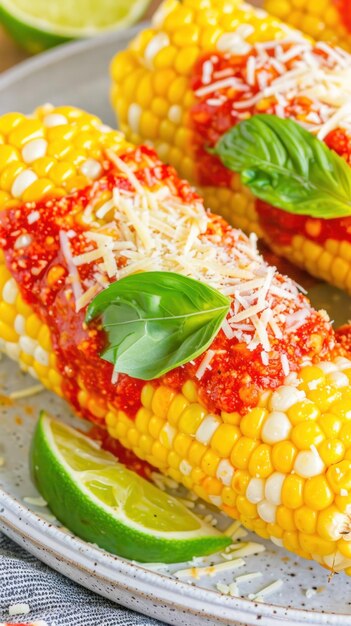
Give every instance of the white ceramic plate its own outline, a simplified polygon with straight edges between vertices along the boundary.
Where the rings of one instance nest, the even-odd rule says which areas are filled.
[[[329,583],[327,572],[315,564],[300,560],[268,543],[264,553],[246,558],[246,564],[237,574],[262,570],[262,578],[240,586],[241,598],[224,596],[214,590],[213,580],[189,583],[177,581],[168,571],[158,572],[113,556],[72,536],[47,516],[49,512],[42,508],[28,505],[23,498],[38,495],[30,479],[27,460],[30,441],[38,410],[43,408],[71,422],[67,405],[46,392],[11,406],[0,405],[0,456],[5,457],[5,464],[0,470],[0,529],[39,558],[73,580],[121,604],[169,623],[188,626],[208,624],[239,626],[259,624],[273,626],[278,623],[350,626],[351,617],[351,584],[345,575],[337,575]],[[109,84],[108,64],[116,50],[124,47],[136,29],[121,34],[62,47],[25,63],[0,77],[0,114],[13,110],[29,112],[37,105],[49,101],[55,104],[74,104],[97,114],[110,124],[115,123],[108,99]],[[319,287],[314,289],[314,301],[320,305],[326,300],[333,303],[332,317],[339,316],[339,323],[351,316],[350,299],[336,291]],[[17,366],[4,358],[0,365],[0,394],[32,385],[33,381],[19,372]],[[246,599],[248,595],[279,578],[285,580],[282,589],[264,603],[256,603]],[[306,589],[319,590],[311,599],[306,597]]]

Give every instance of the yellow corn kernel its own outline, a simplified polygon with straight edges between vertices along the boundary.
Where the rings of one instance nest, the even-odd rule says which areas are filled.
[[[207,449],[207,447],[200,443],[196,441],[193,441],[189,449],[188,456],[188,460],[190,464],[194,467],[200,466],[201,460]]]
[[[223,503],[227,505],[232,507],[235,506],[236,500],[237,495],[235,493],[232,489],[228,487],[224,487],[222,490],[222,497]]]
[[[258,445],[258,442],[246,437],[241,437],[235,444],[230,457],[233,466],[239,469],[247,469],[249,464],[250,457],[253,452]]]
[[[347,419],[351,419],[351,400],[348,400],[344,399],[333,403],[331,407],[331,412],[336,414],[336,416]]]
[[[344,539],[340,539],[337,543],[338,550],[347,558],[351,559],[351,542],[347,541]]]
[[[173,444],[174,449],[179,455],[181,457],[185,459],[187,457],[190,446],[193,440],[190,436],[183,433],[177,433],[174,439]]]
[[[308,400],[303,400],[303,401],[295,403],[287,412],[289,418],[292,424],[295,426],[301,422],[304,422],[310,420],[315,420],[320,416],[320,411],[317,406]]]
[[[288,508],[293,509],[300,508],[303,504],[304,483],[305,483],[304,479],[294,474],[291,474],[286,477],[282,486],[281,494],[282,504]]]
[[[164,67],[166,68],[154,72],[152,77],[153,83],[153,87],[156,95],[160,96],[164,96],[168,93],[169,86],[176,78],[176,74],[172,68],[168,67]]]
[[[8,138],[8,142],[12,145],[19,149],[23,147],[26,143],[32,140],[43,137],[44,133],[43,129],[42,124],[39,120],[25,118],[21,123],[16,126],[10,134]]]
[[[147,454],[151,453],[152,447],[154,442],[152,438],[148,435],[144,434],[142,434],[139,440],[139,446],[142,451]]]
[[[325,384],[325,374],[321,369],[316,366],[307,366],[302,368],[299,374],[299,377],[302,381],[299,387],[307,392],[312,389],[318,386],[321,386]]]
[[[174,45],[169,45],[162,48],[156,55],[153,60],[153,63],[155,70],[165,69],[173,67],[177,54],[177,49]]]
[[[232,479],[232,487],[236,494],[241,495],[245,495],[250,480],[250,476],[247,471],[240,470],[236,470]]]
[[[317,521],[317,512],[311,509],[306,506],[303,506],[293,512],[295,525],[298,530],[306,534],[311,534],[315,533]]]
[[[234,425],[239,425],[241,421],[242,417],[241,416],[238,412],[229,413],[222,411],[221,413],[221,417],[223,421],[223,422],[228,423]]]
[[[257,509],[256,505],[251,503],[243,496],[238,496],[236,500],[236,506],[239,512],[242,516],[244,516],[249,519],[256,519],[257,517]]]
[[[27,119],[23,114],[14,112],[16,113],[9,113],[5,114],[0,117],[0,132],[7,137],[12,131],[15,128],[20,124]]]
[[[153,415],[150,420],[148,426],[148,431],[151,436],[155,439],[158,439],[161,429],[164,427],[165,421],[159,417],[155,415]]]
[[[281,441],[273,446],[271,455],[272,459],[272,463],[275,470],[282,473],[289,473],[292,471],[297,451],[296,447],[289,441]]]
[[[332,541],[336,541],[340,539],[340,535],[345,531],[345,516],[340,512],[336,506],[329,506],[329,507],[319,512],[318,516],[317,527],[317,532],[323,539]]]
[[[193,403],[197,402],[198,399],[197,390],[195,383],[189,379],[182,387],[182,393],[188,401]]]
[[[178,426],[179,430],[187,434],[195,435],[196,431],[206,415],[206,410],[200,405],[196,403],[192,403],[184,409],[179,419]]]
[[[53,183],[48,179],[43,178],[38,180],[37,180],[28,187],[23,193],[22,198],[23,202],[36,202],[42,199],[46,196],[50,195],[54,188]]]
[[[18,341],[18,336],[16,332],[10,325],[6,324],[0,319],[0,338],[6,341],[11,342],[17,343]]]
[[[340,392],[336,389],[326,387],[314,389],[307,392],[306,393],[309,399],[316,403],[319,409],[323,412],[334,411],[334,406],[340,398]]]
[[[38,316],[34,314],[32,314],[26,319],[25,326],[25,330],[27,335],[33,338],[37,338],[42,326],[42,323]]]
[[[318,422],[321,428],[325,434],[328,438],[333,438],[338,437],[343,424],[342,420],[333,413],[323,413],[319,419]]]
[[[6,166],[10,165],[11,163],[15,163],[19,161],[20,157],[19,152],[13,146],[5,144],[7,145],[0,145],[0,174],[4,170]]]
[[[159,441],[154,441],[151,451],[151,452],[153,459],[152,463],[155,464],[155,458],[158,462],[158,467],[166,467],[166,466],[169,450],[163,446],[162,445]]]
[[[149,428],[149,422],[153,415],[151,411],[150,410],[143,407],[138,410],[138,411],[136,415],[135,422],[135,424],[138,430],[142,433],[147,433]]]
[[[271,459],[271,447],[266,444],[261,444],[253,451],[250,458],[248,467],[249,471],[252,476],[257,477],[265,478],[269,476],[273,471],[273,467]]]
[[[322,460],[326,466],[330,466],[343,460],[345,453],[345,447],[343,438],[341,432],[341,439],[328,439],[324,441],[320,444],[318,448],[318,452]],[[349,445],[351,446],[351,440]]]
[[[297,448],[301,450],[305,450],[310,449],[312,445],[317,446],[323,441],[324,435],[322,431],[317,423],[313,421],[308,421],[306,422],[302,422],[296,425],[292,430],[291,435],[291,439]]]
[[[340,493],[340,490],[345,490],[348,492],[351,488],[351,461],[346,459],[330,467],[327,471],[326,475],[329,483],[333,491],[338,494]]]
[[[25,165],[18,161],[13,161],[8,165],[4,168],[0,176],[0,186],[4,192],[10,192],[13,184],[17,176],[25,169]]]
[[[50,171],[54,166],[56,164],[56,160],[52,157],[49,157],[45,156],[47,157],[42,157],[36,160],[31,166],[33,170],[37,175],[39,177],[47,176]]]
[[[262,426],[265,419],[268,414],[267,410],[263,408],[256,407],[248,412],[242,419],[240,423],[240,428],[243,435],[252,439],[259,439],[261,431]]]
[[[175,70],[182,75],[189,75],[199,55],[199,48],[193,45],[186,48],[183,48],[178,51],[175,57],[174,64]]]
[[[211,446],[215,453],[222,457],[229,457],[231,453],[233,447],[235,443],[240,437],[240,432],[239,428],[230,424],[222,423],[217,429],[211,439]]]
[[[183,394],[177,394],[174,398],[169,407],[167,415],[167,418],[171,424],[175,426],[187,406],[189,406],[189,401],[185,398]]]
[[[334,498],[334,494],[325,476],[323,475],[318,475],[306,480],[304,488],[304,503],[310,508],[314,510],[322,510],[331,504]]]
[[[217,479],[212,476],[205,476],[202,482],[203,487],[209,495],[220,495],[222,491],[222,483]]]
[[[285,531],[282,538],[283,544],[286,549],[295,553],[298,553],[300,549],[299,536],[297,532],[291,531]]]
[[[213,477],[216,475],[217,468],[220,460],[217,454],[213,450],[209,449],[205,453],[202,457],[201,462],[201,469],[207,474]]]
[[[184,26],[184,24],[190,24],[194,18],[194,14],[191,8],[187,7],[182,4],[177,4],[175,7],[165,19],[163,26],[166,32],[170,32],[175,31]]]
[[[52,349],[52,347],[50,331],[47,325],[43,324],[40,327],[37,339],[42,348],[48,352],[51,353]]]
[[[161,418],[165,419],[170,405],[176,394],[172,389],[162,385],[156,389],[153,395],[152,399],[151,408],[155,415]]]
[[[276,522],[282,529],[287,531],[291,531],[295,530],[296,526],[294,519],[294,511],[282,505],[277,507],[276,514]]]
[[[178,471],[181,461],[181,459],[178,454],[177,454],[172,450],[171,450],[168,455],[168,463],[171,468]],[[177,480],[179,481],[179,477]]]
[[[323,556],[333,553],[335,550],[335,542],[328,541],[314,534],[299,533],[299,542],[302,549],[310,554],[314,554],[318,555]]]
[[[14,306],[9,304],[4,301],[0,301],[0,321],[4,324],[9,326],[13,326],[16,315],[16,310]]]

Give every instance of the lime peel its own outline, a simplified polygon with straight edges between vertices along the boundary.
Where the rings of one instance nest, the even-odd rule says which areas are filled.
[[[231,543],[231,539],[204,522],[190,511],[177,499],[160,490],[152,484],[124,467],[110,453],[100,449],[98,445],[82,434],[42,412],[33,439],[31,454],[31,462],[34,479],[42,496],[48,503],[49,507],[59,520],[76,535],[113,553],[134,560],[146,562],[184,562],[196,556],[201,556],[222,550]]]
[[[40,0],[3,0],[0,4],[0,21],[16,41],[30,53],[36,53],[73,39],[92,36],[116,29],[126,28],[137,22],[142,16],[149,4],[150,0],[117,0],[92,0],[88,2],[83,0]]]

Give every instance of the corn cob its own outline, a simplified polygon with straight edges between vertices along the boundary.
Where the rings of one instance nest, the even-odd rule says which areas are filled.
[[[318,2],[311,0],[265,0],[264,5],[268,12],[295,27],[300,29],[308,35],[318,40],[323,40],[342,47],[347,50],[351,50],[351,26],[350,11],[348,7],[348,0],[318,0]]]
[[[2,219],[0,225],[0,338],[2,350],[50,389],[69,400],[78,413],[106,428],[110,436],[120,441],[123,446],[259,534],[305,558],[311,558],[333,570],[351,572],[351,530],[349,514],[351,503],[351,361],[341,353],[325,313],[315,312],[293,283],[266,265],[255,249],[255,241],[228,227],[223,220],[205,213],[200,199],[147,149],[135,149],[125,142],[121,134],[102,126],[98,119],[72,108],[40,109],[32,119],[15,113],[0,118],[3,154],[14,155],[0,175]],[[180,271],[201,277],[229,293],[233,279],[238,293],[229,317],[211,349],[191,363],[151,382],[136,381],[122,374],[116,381],[112,365],[98,358],[97,331],[84,326],[85,309],[95,287],[108,284],[108,251],[81,247],[89,234],[97,241],[108,234],[118,241],[117,264],[119,273],[164,268],[183,259],[183,247],[192,246],[192,268],[187,264]],[[142,262],[134,255],[120,263],[131,214],[123,221],[124,194],[134,193],[134,207],[140,205],[145,222],[149,221],[156,252],[147,252],[141,239],[136,238]],[[157,242],[167,240],[173,201],[176,219],[172,231],[186,235],[174,253],[168,243],[168,256],[160,257]],[[265,299],[263,310],[252,313],[252,304],[260,297]],[[80,256],[90,254],[91,261],[74,256],[77,231]],[[85,283],[89,268],[94,270],[95,283]],[[106,186],[106,176],[114,176],[115,188]],[[49,266],[41,264],[53,248]],[[165,208],[164,220],[157,219],[161,207]],[[120,212],[113,222],[112,204]],[[176,230],[188,216],[184,231]],[[58,225],[68,237],[51,229]],[[43,254],[42,236],[48,249]],[[77,284],[86,289],[81,295]]]
[[[309,272],[351,293],[351,247],[349,218],[328,220],[293,215],[273,208],[254,198],[247,188],[243,187],[238,176],[221,165],[217,157],[208,154],[207,147],[213,145],[223,133],[236,123],[256,113],[272,113],[298,121],[346,159],[350,160],[349,110],[351,58],[346,53],[336,52],[324,43],[315,45],[293,29],[253,8],[231,0],[183,0],[166,0],[156,15],[152,26],[139,34],[126,50],[117,54],[111,65],[113,82],[112,99],[122,131],[133,142],[148,141],[155,147],[161,159],[174,165],[180,173],[198,187],[211,209],[221,214],[236,227],[263,237],[275,253],[288,259]],[[333,90],[324,87],[333,79]],[[302,76],[293,79],[293,74],[300,71]]]

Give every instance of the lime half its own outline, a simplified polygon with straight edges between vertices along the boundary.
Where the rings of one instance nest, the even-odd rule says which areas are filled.
[[[169,495],[117,462],[114,456],[103,450],[93,441],[71,428],[42,412],[34,435],[31,453],[32,470],[38,489],[57,518],[76,535],[87,541],[94,543],[110,552],[130,559],[147,562],[177,562],[189,560],[194,556],[206,555],[224,549],[232,541],[201,520],[191,512],[176,498]]]
[[[109,30],[126,28],[139,20],[149,4],[150,0],[0,0],[0,21],[16,41],[30,53],[36,53],[72,39],[92,36]]]

